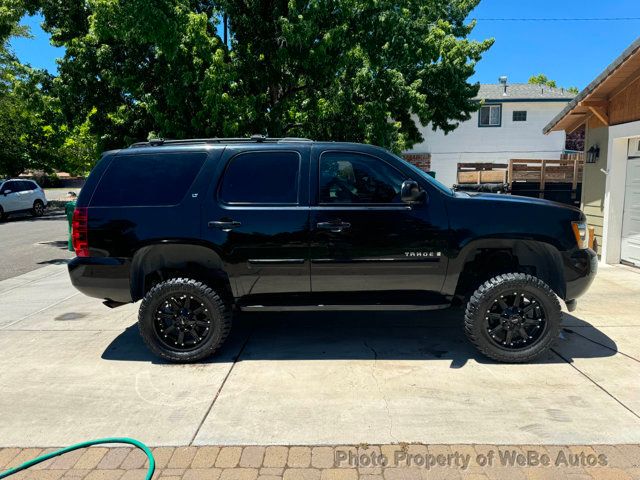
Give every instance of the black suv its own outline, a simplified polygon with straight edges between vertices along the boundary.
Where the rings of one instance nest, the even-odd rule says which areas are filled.
[[[558,336],[561,320],[560,297],[571,311],[592,282],[597,268],[597,254],[588,248],[585,216],[577,209],[546,201],[505,195],[454,193],[420,170],[384,149],[368,145],[254,137],[247,139],[216,139],[144,142],[123,150],[106,152],[89,177],[79,197],[73,219],[73,242],[77,257],[68,266],[73,285],[86,295],[101,298],[111,307],[140,300],[139,329],[150,350],[167,359],[182,362],[201,360],[219,349],[230,331],[233,310],[378,309],[439,309],[466,301],[464,325],[467,336],[483,354],[503,362],[529,362],[546,351]]]

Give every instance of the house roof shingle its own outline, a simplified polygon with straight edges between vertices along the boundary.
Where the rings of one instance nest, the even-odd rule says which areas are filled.
[[[543,85],[528,84],[520,83],[506,84],[506,92],[504,84],[481,84],[478,94],[475,98],[481,100],[487,100],[514,101],[518,100],[522,101],[531,100],[569,101],[575,97],[575,94],[560,88],[554,88]]]

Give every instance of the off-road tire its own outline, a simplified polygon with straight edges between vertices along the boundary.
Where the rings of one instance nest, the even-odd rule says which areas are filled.
[[[523,363],[532,361],[547,352],[558,337],[561,326],[561,308],[558,299],[550,287],[541,280],[531,275],[520,273],[507,273],[492,278],[480,286],[471,297],[466,308],[464,326],[466,335],[481,353],[494,360],[507,363]],[[525,292],[534,295],[543,308],[546,319],[545,330],[535,343],[515,350],[501,347],[492,340],[486,328],[486,313],[495,300],[501,295],[512,291]]]
[[[35,200],[31,212],[32,216],[37,217],[43,216],[44,214],[45,206],[44,208],[44,203],[40,200]]]
[[[145,343],[154,354],[162,358],[173,362],[188,363],[202,360],[214,354],[223,344],[230,333],[232,322],[232,316],[231,309],[213,289],[199,281],[187,278],[172,278],[157,284],[146,294],[142,301],[139,311],[138,323],[140,333]],[[183,351],[170,349],[158,338],[154,325],[154,316],[159,306],[169,294],[189,294],[209,309],[212,322],[211,332],[202,344],[198,345],[196,349],[188,351]]]

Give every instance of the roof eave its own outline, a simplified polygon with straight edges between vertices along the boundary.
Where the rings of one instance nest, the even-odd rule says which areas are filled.
[[[586,87],[559,113],[543,128],[543,133],[546,134],[552,131],[562,130],[560,128],[556,128],[563,118],[569,114],[582,101],[593,92],[626,61],[640,49],[640,36],[628,47],[602,72]]]

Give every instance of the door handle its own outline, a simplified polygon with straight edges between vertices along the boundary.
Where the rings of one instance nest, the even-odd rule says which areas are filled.
[[[334,233],[340,233],[349,228],[350,228],[351,224],[347,222],[317,222],[317,228],[324,230],[328,230]]]
[[[224,232],[228,232],[235,228],[241,226],[241,222],[237,221],[211,221],[207,223],[210,228],[218,228]]]

